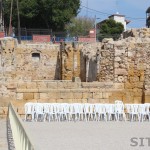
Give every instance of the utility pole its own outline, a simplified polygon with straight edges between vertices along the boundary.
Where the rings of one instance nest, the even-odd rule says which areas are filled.
[[[88,0],[87,1],[86,8],[87,6],[86,13],[86,17],[88,17]]]
[[[95,24],[94,22],[95,26],[94,24],[95,28],[95,42],[97,42],[97,20],[102,18],[96,18],[96,14],[95,16]]]
[[[96,35],[97,37],[97,31],[96,18],[96,14],[95,16],[95,42],[97,42]]]
[[[19,8],[19,4],[18,0],[16,0],[17,4],[17,8],[18,20],[18,43],[21,44],[21,37],[20,24],[20,17]]]

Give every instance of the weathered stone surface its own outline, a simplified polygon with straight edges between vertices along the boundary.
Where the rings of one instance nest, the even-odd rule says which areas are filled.
[[[115,89],[124,89],[125,85],[124,87],[124,83],[115,83],[114,86]]]
[[[142,28],[144,29],[139,29],[128,31],[126,33],[125,39],[120,39],[117,41],[106,39],[102,42],[85,44],[83,43],[75,46],[74,48],[72,44],[61,45],[61,50],[59,45],[29,43],[18,45],[15,39],[11,38],[5,39],[1,39],[1,43],[0,47],[2,51],[0,54],[1,65],[0,66],[0,97],[10,98],[14,100],[16,99],[20,101],[23,100],[29,101],[33,99],[54,102],[87,102],[87,99],[93,103],[95,98],[95,102],[114,102],[115,99],[121,99],[125,102],[140,102],[143,95],[150,89],[149,85],[150,79],[150,40],[150,29]],[[72,82],[72,78],[77,79],[83,82]],[[145,95],[145,101],[148,101],[149,95]],[[133,37],[129,37],[130,34]]]
[[[3,115],[4,114],[3,107],[0,107],[0,115]]]
[[[34,99],[36,100],[40,99],[40,93],[34,93]]]
[[[34,99],[34,94],[32,93],[23,93],[23,99],[26,100],[30,100]]]
[[[40,99],[48,99],[49,97],[48,98],[48,93],[40,93]]]
[[[17,93],[16,95],[16,99],[19,100],[23,100],[23,98],[24,100],[23,93]]]
[[[47,87],[51,89],[57,89],[58,88],[57,83],[58,82],[48,82]]]
[[[116,75],[128,75],[128,73],[126,69],[116,69],[115,72]]]

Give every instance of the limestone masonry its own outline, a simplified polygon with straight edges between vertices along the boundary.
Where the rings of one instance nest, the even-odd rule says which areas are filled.
[[[142,29],[133,29],[124,33],[121,39],[117,41],[113,41],[112,39],[105,39],[100,43],[73,43],[68,44],[62,43],[59,45],[55,44],[34,43],[28,42],[19,45],[15,39],[11,38],[6,38],[0,39],[0,115],[7,113],[7,105],[9,101],[12,101],[18,105],[18,110],[20,114],[23,114],[22,104],[28,101],[43,102],[66,102],[70,103],[75,102],[79,102],[84,103],[88,102],[93,103],[112,103],[117,99],[121,100],[125,103],[137,103],[150,102],[150,28],[144,28]]]

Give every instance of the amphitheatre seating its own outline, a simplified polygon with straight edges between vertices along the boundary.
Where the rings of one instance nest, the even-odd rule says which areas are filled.
[[[124,106],[123,102],[119,101],[115,101],[115,103],[113,104],[108,104],[92,103],[94,104],[86,103],[36,103],[26,103],[25,106],[25,120],[27,120],[27,116],[31,115],[31,120],[34,121],[32,120],[38,121],[40,118],[42,122],[43,121],[91,121],[99,121],[103,120],[108,121],[119,121],[123,120],[126,121],[126,117],[131,121],[143,121],[141,122],[148,120],[150,121],[150,105],[149,103],[143,104],[125,104]]]

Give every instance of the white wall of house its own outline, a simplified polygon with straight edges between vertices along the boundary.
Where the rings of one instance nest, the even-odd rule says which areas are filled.
[[[120,15],[121,16],[117,15],[114,15],[110,17],[112,19],[116,21],[117,22],[119,22],[123,24],[124,26],[124,31],[126,31],[127,27],[126,28],[127,24],[125,20],[125,17]]]

